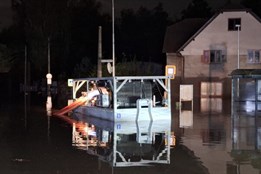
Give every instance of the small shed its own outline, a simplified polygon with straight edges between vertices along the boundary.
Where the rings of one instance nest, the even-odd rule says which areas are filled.
[[[261,113],[261,69],[237,69],[232,71],[231,75],[232,79],[232,113],[242,114],[246,114],[252,116],[256,116]]]

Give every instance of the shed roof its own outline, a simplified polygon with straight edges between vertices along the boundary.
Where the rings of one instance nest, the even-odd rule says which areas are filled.
[[[231,76],[233,77],[231,78],[260,78],[261,80],[261,69],[236,69],[232,71],[230,75]]]

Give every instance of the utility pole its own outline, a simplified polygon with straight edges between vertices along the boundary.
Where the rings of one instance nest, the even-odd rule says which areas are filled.
[[[114,0],[112,0],[112,70],[113,68],[112,72],[112,76],[115,77],[115,21],[114,6]]]
[[[24,52],[25,59],[24,66],[24,113],[25,111],[24,115],[25,113],[24,117],[25,121],[24,125],[26,129],[27,125],[27,45],[25,45]]]
[[[102,65],[101,61],[102,57],[102,28],[103,27],[99,26],[98,35],[98,55],[97,70],[97,77],[100,77],[98,78],[102,77]]]
[[[46,76],[47,80],[47,99],[46,106],[47,114],[50,115],[52,107],[51,91],[52,78],[52,74],[49,72],[51,71],[50,68],[50,39],[48,36],[48,72]]]

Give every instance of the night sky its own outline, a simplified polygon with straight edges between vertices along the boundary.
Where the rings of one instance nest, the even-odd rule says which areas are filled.
[[[10,25],[12,20],[11,5],[11,0],[0,0],[0,29],[1,29],[5,26],[6,26]]]
[[[124,9],[129,8],[136,9],[142,6],[146,7],[150,9],[154,7],[160,2],[163,4],[163,8],[168,12],[170,17],[172,17],[179,14],[183,9],[185,9],[192,0],[114,0],[115,6],[115,13],[117,13],[117,9]],[[218,7],[222,6],[228,0],[204,0],[208,2],[210,6],[215,8]],[[105,10],[106,11],[110,10],[111,6],[111,1],[113,0],[97,0],[100,1],[102,3]],[[232,0],[232,2],[237,1],[241,1],[239,0]]]
[[[129,8],[136,9],[140,7],[141,6],[147,7],[149,9],[155,7],[160,1],[163,5],[164,10],[168,12],[170,17],[173,18],[174,16],[178,16],[180,12],[188,6],[188,4],[193,0],[114,0],[115,4],[115,11],[116,15],[119,14],[120,10],[123,9]],[[10,5],[11,7],[11,0],[0,0],[0,29],[11,24],[12,19],[12,15]],[[220,7],[221,6],[226,2],[229,0],[206,0],[212,8]],[[103,8],[102,8],[104,12],[110,13],[111,7],[111,0],[96,0],[102,3]],[[241,0],[239,0],[230,0],[233,2],[237,2]]]

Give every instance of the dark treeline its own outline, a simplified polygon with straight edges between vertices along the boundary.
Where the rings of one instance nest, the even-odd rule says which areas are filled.
[[[45,78],[47,72],[48,56],[48,38],[50,46],[51,71],[56,79],[62,77],[65,79],[69,77],[75,78],[80,77],[96,76],[96,71],[98,51],[98,27],[102,25],[103,53],[103,59],[110,59],[112,55],[112,25],[111,14],[105,14],[101,12],[102,4],[94,0],[12,0],[12,6],[14,13],[13,25],[3,30],[0,34],[0,47],[1,59],[7,60],[12,66],[11,70],[15,77],[22,80],[24,70],[25,50],[26,50],[28,61],[28,65],[30,65],[31,79],[34,80]],[[170,19],[160,3],[152,9],[141,7],[136,11],[129,9],[122,10],[119,17],[118,15],[115,20],[116,58],[116,63],[132,61],[151,62],[165,65],[165,56],[162,52],[163,43],[166,27],[175,22]],[[185,10],[183,10],[179,20],[184,18],[199,17],[207,18],[211,17],[214,11],[208,5],[204,0],[193,0]],[[261,7],[259,0],[243,0],[242,4],[251,9],[259,16]]]
[[[23,78],[23,70],[26,51],[31,73],[31,79],[45,78],[48,68],[48,39],[49,39],[51,63],[51,72],[56,78],[60,76],[71,77],[80,75],[77,71],[84,71],[78,68],[85,68],[85,76],[95,75],[98,51],[98,27],[102,25],[103,55],[103,59],[110,59],[112,54],[112,20],[110,14],[103,14],[101,11],[101,4],[93,0],[61,0],[57,1],[49,0],[12,0],[12,6],[14,13],[14,24],[8,28],[3,30],[0,35],[1,44],[12,50],[13,54],[9,55],[13,61],[16,68],[14,70],[18,77]],[[164,58],[161,52],[166,25],[170,24],[167,13],[163,9],[161,3],[151,10],[142,7],[136,12],[129,9],[123,10],[120,17],[115,18],[116,52],[116,62],[131,60],[142,61],[149,61],[158,63],[162,63]]]

